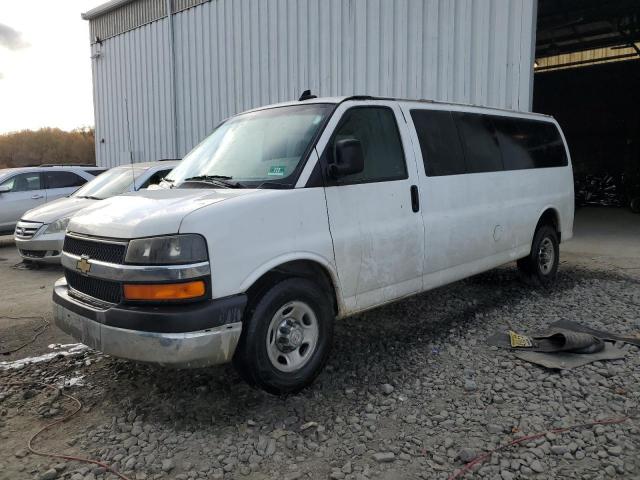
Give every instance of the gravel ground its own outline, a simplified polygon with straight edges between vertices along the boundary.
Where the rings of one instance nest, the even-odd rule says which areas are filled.
[[[0,373],[0,475],[0,479],[60,479],[87,480],[116,478],[100,468],[27,454],[25,443],[39,428],[73,408],[73,403],[55,391],[23,386],[7,387],[6,383],[33,381],[59,383],[81,377],[80,383],[63,390],[83,401],[84,407],[74,418],[37,438],[36,448],[102,459],[132,479],[390,479],[407,478],[446,479],[469,460],[504,443],[537,432],[605,418],[637,415],[640,398],[640,348],[624,345],[625,360],[595,363],[571,371],[555,372],[515,359],[509,352],[488,347],[484,338],[511,325],[520,332],[535,332],[562,318],[626,334],[640,332],[640,275],[574,259],[562,264],[557,285],[550,291],[535,290],[520,282],[512,265],[337,323],[331,362],[312,387],[295,396],[280,398],[249,388],[229,366],[197,371],[172,371],[120,361],[91,351]],[[464,478],[509,479],[525,478],[560,479],[640,478],[640,424],[637,418],[615,425],[599,425],[528,441],[495,454]]]

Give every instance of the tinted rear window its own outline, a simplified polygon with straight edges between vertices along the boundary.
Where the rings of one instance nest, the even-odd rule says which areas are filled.
[[[534,168],[542,168],[566,166],[568,161],[564,145],[559,131],[553,123],[525,119],[505,117],[495,117],[493,119],[503,156],[505,170],[512,170]]]
[[[462,112],[453,112],[437,110],[410,110],[420,145],[426,174],[430,176],[439,176],[472,173],[568,166],[567,153],[559,129],[551,122],[520,118]]]
[[[72,172],[54,171],[48,171],[44,173],[45,177],[45,181],[48,189],[63,188],[75,187],[83,185],[87,180]]]
[[[411,116],[418,136],[424,164],[425,171],[428,176],[440,176],[466,173],[466,168],[464,156],[457,129],[450,112],[437,110],[411,110]]]
[[[481,114],[456,112],[452,112],[453,118],[455,119],[464,148],[467,170],[468,173],[474,173],[502,171],[503,167],[501,153],[491,118],[487,115]]]

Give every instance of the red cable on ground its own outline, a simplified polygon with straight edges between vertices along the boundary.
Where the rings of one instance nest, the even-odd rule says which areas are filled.
[[[76,403],[77,407],[74,411],[67,415],[46,425],[30,437],[27,443],[28,450],[35,455],[93,464],[101,467],[115,475],[122,480],[131,480],[108,465],[102,462],[85,458],[62,454],[51,453],[39,451],[33,448],[32,444],[36,437],[53,426],[68,420],[80,411],[82,407],[82,403],[76,398],[60,390],[60,394]],[[7,386],[5,387],[17,386],[38,385],[49,389],[58,390],[54,386],[39,382],[15,382],[13,383],[0,383],[0,386]]]
[[[451,475],[447,480],[454,480],[469,472],[471,472],[473,467],[482,463],[493,454],[509,447],[515,445],[542,437],[549,433],[562,433],[571,430],[582,428],[592,427],[598,425],[603,425],[620,424],[630,419],[630,417],[622,417],[615,419],[607,419],[580,424],[572,425],[572,426],[548,430],[543,432],[522,437],[500,446],[475,458],[466,464],[459,470]]]

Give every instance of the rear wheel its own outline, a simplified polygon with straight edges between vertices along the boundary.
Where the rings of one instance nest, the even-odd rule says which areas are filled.
[[[555,280],[559,263],[559,248],[558,235],[556,231],[552,226],[546,224],[539,227],[534,236],[530,254],[517,262],[519,270],[526,281],[535,285],[548,286]]]
[[[242,335],[234,357],[234,365],[242,377],[248,382],[274,394],[292,393],[300,390],[312,383],[323,367],[329,354],[333,331],[333,308],[328,294],[312,281],[301,278],[291,278],[278,283],[263,294],[249,310],[244,321]]]

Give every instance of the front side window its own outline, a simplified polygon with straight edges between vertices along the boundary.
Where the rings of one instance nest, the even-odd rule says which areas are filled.
[[[102,173],[103,173],[108,169],[104,168],[106,169],[97,169],[83,170],[87,173],[95,177]]]
[[[86,179],[72,172],[61,172],[49,171],[44,173],[45,177],[45,181],[48,189],[64,188],[77,187],[86,184]]]
[[[360,141],[364,156],[364,170],[358,173],[341,177],[336,183],[343,184],[398,180],[408,178],[405,159],[399,132],[393,111],[387,107],[353,107],[345,113],[328,147],[326,162],[330,163],[334,161],[336,144],[339,140],[355,139]]]
[[[208,137],[190,152],[172,171],[165,179],[174,187],[188,184],[200,186],[210,181],[222,180],[233,186],[260,186],[269,182],[292,187],[310,146],[334,106],[325,103],[272,108],[238,115],[224,122]]]
[[[151,175],[138,189],[145,189],[152,185],[159,185],[162,179],[166,177],[171,170],[170,168],[166,170],[160,170]]]
[[[41,190],[41,180],[40,173],[33,173],[24,173],[13,176],[0,184],[1,187],[9,187],[11,192],[20,192],[36,190]]]

